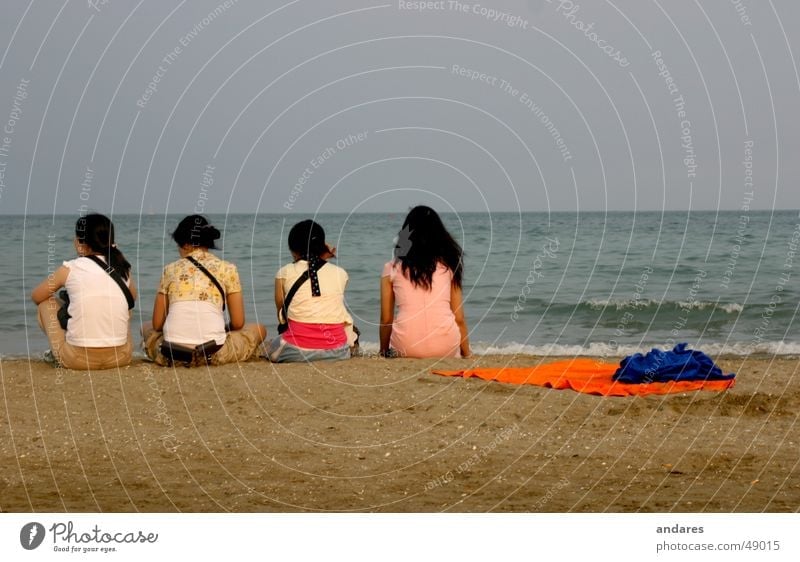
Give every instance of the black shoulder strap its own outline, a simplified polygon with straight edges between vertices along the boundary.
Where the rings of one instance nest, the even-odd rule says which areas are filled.
[[[288,309],[291,302],[296,293],[299,289],[309,278],[309,272],[307,268],[298,278],[290,289],[284,300],[282,308],[283,321],[288,322]],[[320,265],[317,269],[318,270],[328,262],[322,261]]]
[[[127,301],[129,311],[135,307],[135,300],[129,288],[124,281],[119,273],[109,264],[107,264],[94,255],[85,256],[102,268],[118,285],[122,291]]]
[[[224,289],[218,281],[208,269],[203,266],[199,261],[190,256],[186,256],[186,259],[190,261],[193,264],[211,280],[221,294],[223,306],[221,307],[224,312],[226,308],[226,295]]]
[[[294,296],[297,291],[309,278],[309,274],[308,270],[303,272],[290,289],[284,300],[283,305],[281,310],[284,322],[288,322],[288,309],[291,302]]]

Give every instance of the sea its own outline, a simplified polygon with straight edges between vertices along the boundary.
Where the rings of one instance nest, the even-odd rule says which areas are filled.
[[[660,211],[654,212],[444,213],[442,219],[465,251],[464,302],[473,350],[480,354],[588,355],[614,358],[655,348],[668,349],[681,342],[712,355],[731,354],[800,355],[800,216],[797,211]],[[273,292],[275,271],[290,260],[286,239],[292,224],[312,217],[325,228],[327,241],[338,248],[336,262],[350,274],[345,302],[362,334],[362,346],[367,353],[378,349],[379,281],[383,266],[390,258],[406,210],[372,214],[261,214],[209,215],[209,219],[224,233],[217,255],[237,265],[243,286],[247,320],[265,323],[274,335],[276,322]],[[38,357],[48,348],[29,293],[48,273],[76,255],[73,246],[75,215],[0,216],[0,236],[5,243],[0,271],[0,352],[1,358]],[[134,333],[149,317],[163,266],[180,257],[170,236],[182,215],[114,215],[117,244],[131,263],[140,295],[133,321]]]

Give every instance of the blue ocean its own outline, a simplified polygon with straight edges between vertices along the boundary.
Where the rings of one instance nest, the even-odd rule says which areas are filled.
[[[800,354],[800,253],[800,217],[797,211],[690,212],[485,213],[443,214],[443,219],[465,250],[465,304],[473,348],[478,353],[619,356],[682,342],[711,354]],[[403,211],[383,214],[259,215],[209,215],[210,220],[224,233],[218,255],[239,266],[249,321],[263,322],[274,334],[276,322],[273,295],[274,274],[289,258],[286,242],[287,230],[298,220],[313,218],[325,228],[329,243],[338,247],[338,264],[349,272],[347,304],[361,332],[364,349],[377,350],[380,274],[384,263],[391,259],[394,240],[405,216]],[[36,216],[3,216],[0,226],[5,246],[0,274],[0,356],[5,357],[39,357],[48,345],[37,324],[35,307],[29,297],[31,289],[64,260],[75,257],[72,242],[75,216]],[[183,216],[175,215],[114,215],[118,246],[132,264],[140,295],[134,315],[134,330],[149,318],[162,267],[179,256],[169,235]]]

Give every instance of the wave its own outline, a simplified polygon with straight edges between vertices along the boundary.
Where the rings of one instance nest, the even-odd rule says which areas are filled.
[[[540,345],[512,342],[500,345],[483,342],[473,342],[471,347],[474,354],[483,356],[494,355],[508,356],[519,355],[558,357],[588,356],[593,357],[615,357],[619,358],[636,353],[644,353],[655,347],[663,348],[662,344],[636,344],[613,345],[606,343],[591,343],[587,345],[547,344]],[[773,341],[756,344],[750,343],[722,343],[712,342],[688,347],[700,350],[709,355],[747,356],[753,354],[759,354],[779,356],[800,356],[800,342]],[[380,347],[376,342],[362,342],[361,347],[364,355],[376,355]]]
[[[732,303],[701,301],[659,301],[651,299],[631,299],[627,300],[623,299],[590,299],[585,301],[581,301],[578,306],[588,308],[592,310],[602,310],[607,308],[611,308],[618,311],[635,309],[639,310],[651,308],[671,309],[696,310],[714,309],[722,311],[729,314],[740,313],[744,310],[744,305],[737,303]]]
[[[473,352],[479,355],[524,355],[547,356],[563,356],[622,357],[628,355],[647,352],[652,348],[662,346],[650,344],[632,345],[611,345],[607,343],[593,343],[586,345],[547,344],[543,345],[524,344],[516,342],[498,345],[478,342],[472,345]],[[755,344],[751,343],[719,343],[713,342],[705,343],[698,347],[690,346],[710,355],[721,355],[744,356],[755,354],[760,354],[780,356],[791,356],[800,355],[800,342],[773,341]]]

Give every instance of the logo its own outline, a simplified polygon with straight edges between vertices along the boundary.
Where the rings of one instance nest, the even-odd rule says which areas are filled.
[[[37,522],[30,522],[22,527],[20,534],[20,542],[23,548],[27,550],[33,550],[40,546],[45,537],[45,529],[43,525]]]

